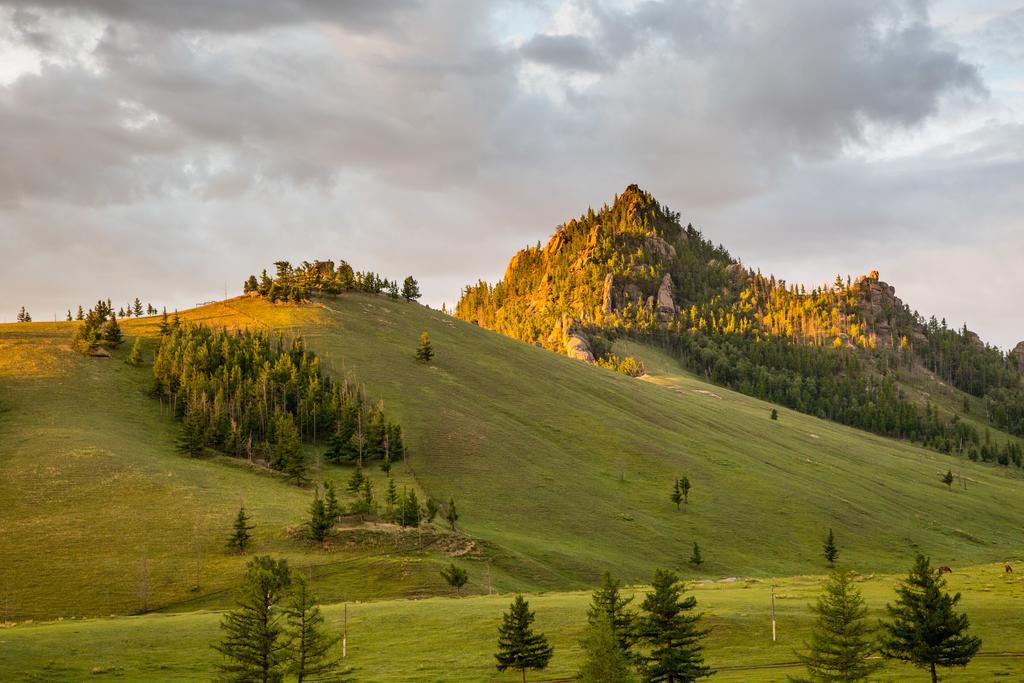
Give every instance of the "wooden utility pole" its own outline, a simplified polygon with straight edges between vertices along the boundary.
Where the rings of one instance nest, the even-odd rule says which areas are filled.
[[[343,630],[342,645],[342,657],[347,659],[347,600],[344,604]]]
[[[775,610],[775,601],[774,584],[772,584],[771,589],[771,609],[772,631],[772,641],[776,643],[777,637],[776,621]]]

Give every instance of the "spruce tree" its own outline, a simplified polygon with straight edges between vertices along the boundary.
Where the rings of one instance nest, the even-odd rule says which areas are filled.
[[[218,666],[225,681],[270,683],[282,681],[287,646],[282,637],[281,615],[279,607],[291,580],[286,560],[274,560],[270,557],[262,556],[250,560],[238,607],[223,617],[221,628],[224,633],[223,639],[212,647],[225,656],[226,661]]]
[[[968,634],[969,622],[967,614],[957,614],[955,609],[961,598],[960,594],[951,595],[945,591],[945,581],[934,572],[927,557],[919,554],[907,578],[898,586],[896,604],[887,605],[888,621],[882,621],[881,652],[884,657],[904,661],[929,670],[933,683],[938,680],[937,667],[965,667],[980,649],[981,639]]]
[[[389,513],[395,512],[399,502],[399,496],[395,482],[393,478],[389,477],[388,480],[388,484],[385,495],[385,502]]]
[[[294,578],[292,591],[285,608],[286,625],[284,630],[288,646],[286,655],[287,661],[286,672],[296,677],[299,683],[308,679],[319,679],[326,676],[333,681],[342,680],[338,671],[339,661],[332,651],[339,638],[327,635],[324,626],[324,619],[317,603],[317,599],[310,590],[307,582],[303,577],[299,576]]]
[[[778,421],[778,413],[777,409],[773,408],[771,411],[770,415],[770,419],[774,421]]]
[[[161,320],[158,326],[158,332],[161,337],[169,335],[171,331],[167,313],[166,308],[164,308],[162,314]]]
[[[434,355],[430,338],[429,333],[425,331],[420,335],[419,344],[416,353],[417,359],[425,363],[429,363],[432,359]]]
[[[681,489],[680,481],[677,477],[674,481],[673,489],[670,495],[670,499],[677,507],[678,511],[683,500],[682,490]]]
[[[675,573],[657,569],[652,586],[652,590],[645,598],[641,606],[642,613],[637,622],[637,634],[640,640],[647,648],[647,653],[640,657],[642,680],[646,683],[685,683],[710,676],[713,672],[704,664],[702,640],[708,632],[697,627],[701,615],[690,613],[698,604],[694,596],[683,598],[684,589]]]
[[[357,493],[362,489],[365,478],[362,468],[357,466],[348,480],[347,489],[350,493]]]
[[[135,317],[141,317],[143,313],[143,307],[140,299],[136,297],[134,300],[132,307],[132,312]]]
[[[703,562],[703,560],[700,548],[697,542],[694,542],[692,551],[690,559],[690,563],[696,566],[700,566]]]
[[[623,598],[620,592],[620,581],[612,577],[610,571],[605,571],[602,576],[601,583],[592,595],[592,600],[587,613],[588,623],[592,629],[604,622],[609,624],[617,644],[624,656],[629,656],[635,639],[635,613],[628,609],[634,598]]]
[[[74,318],[78,321],[82,321],[85,319],[85,315],[83,309],[83,308],[80,304],[77,309],[76,318]]]
[[[337,523],[341,516],[342,510],[336,494],[335,488],[332,482],[324,482],[325,496],[325,501],[326,515],[332,526]]]
[[[637,680],[631,669],[629,660],[617,641],[609,619],[603,613],[594,621],[590,621],[586,637],[582,643],[584,654],[584,660],[577,674],[577,680],[583,683],[632,683]]]
[[[428,497],[425,506],[425,521],[428,523],[432,523],[439,511],[439,507],[437,502],[433,497]]]
[[[503,671],[510,669],[519,670],[525,683],[527,669],[541,670],[547,667],[553,654],[553,650],[543,634],[534,632],[531,625],[535,619],[535,614],[529,611],[528,602],[523,599],[522,595],[517,595],[511,604],[509,611],[504,614],[502,623],[499,628],[498,651],[495,656],[498,670]]]
[[[327,508],[323,499],[317,491],[310,507],[310,518],[308,524],[309,536],[314,542],[322,544],[326,539],[333,525],[327,514]]]
[[[683,495],[683,500],[684,504],[688,504],[688,496],[691,489],[691,483],[687,476],[684,475],[680,481],[680,489]]]
[[[228,549],[238,553],[244,553],[248,548],[251,538],[250,531],[256,527],[249,524],[250,518],[243,505],[240,508],[235,520],[232,533],[228,540],[227,545]]]
[[[142,364],[141,337],[136,337],[134,341],[129,354],[126,360],[126,363],[133,366],[137,366]]]
[[[870,630],[865,621],[868,610],[860,591],[854,586],[851,574],[843,570],[835,570],[828,579],[822,594],[811,609],[818,617],[812,629],[810,642],[804,644],[808,654],[796,653],[801,662],[806,666],[808,678],[799,679],[800,683],[849,683],[866,680],[881,666],[881,662],[869,660],[874,651]]]
[[[103,331],[103,338],[105,342],[114,345],[120,344],[123,340],[122,332],[115,316],[111,313],[109,320],[105,323]]]
[[[446,515],[446,519],[448,522],[452,531],[456,531],[456,524],[459,518],[459,515],[456,508],[454,498],[451,496],[447,506]]]
[[[417,281],[411,276],[407,276],[403,282],[402,293],[403,298],[408,302],[420,299],[421,294]]]
[[[67,311],[66,317],[66,321],[69,322],[73,321],[73,317],[69,308]]]
[[[468,581],[468,572],[452,563],[447,567],[445,567],[440,570],[441,575],[449,586],[455,588],[458,595],[461,595],[461,589]]]
[[[948,469],[946,474],[942,477],[941,482],[947,485],[948,490],[951,490],[951,486],[954,480],[954,477],[952,473],[951,469]]]
[[[834,566],[839,554],[835,541],[833,530],[830,528],[826,539],[823,545],[823,553],[830,566]]]
[[[177,441],[177,450],[182,453],[194,457],[202,454],[206,444],[203,419],[199,411],[195,409],[188,409],[182,424],[182,429]]]

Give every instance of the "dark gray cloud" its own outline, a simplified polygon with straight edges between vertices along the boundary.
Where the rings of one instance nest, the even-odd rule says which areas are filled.
[[[500,4],[471,2],[110,2],[1,3],[0,60],[5,40],[35,52],[38,61],[0,92],[0,238],[28,256],[0,277],[9,315],[20,303],[67,308],[68,285],[32,275],[56,264],[74,282],[95,281],[100,295],[125,289],[175,297],[177,306],[209,298],[245,274],[277,258],[342,258],[393,274],[417,272],[431,301],[454,301],[462,284],[499,275],[514,248],[546,237],[554,224],[638,181],[752,262],[777,263],[818,281],[781,252],[808,254],[821,265],[832,240],[844,245],[845,271],[872,268],[870,245],[942,245],[947,238],[939,205],[958,221],[971,221],[963,206],[978,203],[973,245],[995,237],[1019,206],[1006,196],[1019,178],[1018,128],[990,123],[923,147],[930,155],[891,160],[864,158],[873,147],[930,130],[957,111],[988,105],[980,70],[930,20],[924,4],[910,0],[870,0],[860,3],[747,1],[606,3],[564,2],[530,5],[534,14],[564,6],[587,19],[578,26],[507,23]],[[105,271],[94,266],[118,255],[132,257]],[[1013,335],[1006,324],[991,329],[1003,344]],[[873,237],[849,241],[849,230]]]

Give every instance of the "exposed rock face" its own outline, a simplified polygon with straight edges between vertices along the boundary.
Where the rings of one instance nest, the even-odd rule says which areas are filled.
[[[977,333],[967,330],[965,336],[976,349],[982,350],[985,348],[985,344]]]
[[[1016,360],[1019,370],[1024,374],[1024,341],[1022,341],[1010,352],[1010,356]]]
[[[658,256],[663,261],[673,261],[676,257],[676,251],[674,247],[660,237],[656,236],[649,236],[645,238],[645,245],[647,252]]]
[[[657,311],[658,319],[663,322],[672,320],[676,312],[676,308],[673,296],[673,282],[670,274],[666,273],[663,278],[657,293]]]
[[[610,314],[623,310],[628,304],[644,301],[643,293],[637,285],[631,282],[624,283],[612,273],[608,273],[605,278],[602,302],[602,309],[605,314]]]
[[[602,309],[605,314],[610,314],[614,312],[615,308],[615,277],[612,273],[608,273],[605,278],[604,285]]]
[[[595,358],[590,347],[588,338],[584,333],[577,328],[574,327],[569,330],[566,346],[566,355],[574,359],[589,363],[595,363]]]
[[[870,275],[862,277],[858,280],[856,286],[861,291],[860,309],[865,319],[879,339],[883,339],[889,342],[894,342],[891,326],[895,312],[903,308],[904,304],[895,294],[895,287],[879,280],[877,272],[873,271]],[[924,335],[914,334],[915,342],[924,342]]]

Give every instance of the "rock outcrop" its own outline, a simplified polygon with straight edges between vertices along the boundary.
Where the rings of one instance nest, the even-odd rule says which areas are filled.
[[[1011,358],[1016,360],[1020,372],[1024,373],[1024,341],[1021,341],[1010,353]]]
[[[676,311],[676,307],[673,296],[673,282],[670,274],[666,273],[663,278],[657,293],[657,311],[658,319],[663,322],[671,321],[675,317]]]
[[[573,327],[568,331],[565,351],[566,355],[574,359],[589,363],[594,363],[595,359],[586,334],[577,328]]]
[[[622,278],[616,276],[609,272],[605,278],[602,299],[602,309],[605,314],[610,314],[621,311],[630,304],[644,301],[643,291],[633,282],[623,282]]]

